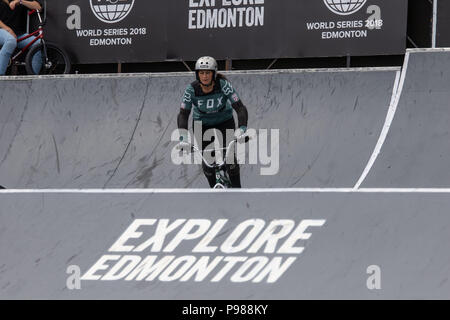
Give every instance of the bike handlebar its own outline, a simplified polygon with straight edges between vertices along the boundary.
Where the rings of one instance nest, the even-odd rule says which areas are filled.
[[[35,13],[37,14],[39,21],[39,25],[44,25],[46,21],[46,0],[44,0],[43,3],[43,4],[39,10],[35,9],[29,10],[28,13],[29,16],[33,15]],[[44,17],[42,19],[41,13],[43,13]]]
[[[227,147],[214,149],[204,150],[202,151],[209,151],[226,150],[225,157],[225,161],[222,162],[224,163],[216,164],[209,164],[203,156],[200,149],[196,146],[192,144],[191,145],[191,152],[199,152],[200,155],[204,164],[210,168],[220,168],[226,164],[226,160],[230,155],[232,148],[236,143],[238,138],[234,138],[229,144]],[[250,139],[249,135],[244,136]]]
[[[237,139],[235,137],[229,144],[227,148],[219,148],[215,149],[205,150],[203,151],[213,151],[224,150],[226,149],[225,159],[222,163],[212,164],[212,165],[207,162],[202,153],[200,149],[194,145],[192,145],[191,150],[194,151],[199,152],[200,155],[204,164],[208,167],[211,168],[216,168],[216,167],[220,168],[226,164],[226,160],[228,158],[230,150],[231,150],[234,145],[237,141]]]

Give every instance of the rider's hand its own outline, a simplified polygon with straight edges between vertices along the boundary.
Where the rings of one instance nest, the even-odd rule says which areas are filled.
[[[245,133],[247,129],[246,126],[241,126],[240,128],[236,130],[234,136],[237,140],[238,143],[242,143],[245,142],[247,135]]]
[[[191,145],[190,143],[183,141],[181,141],[177,144],[176,149],[179,150],[188,152],[190,151]]]
[[[13,10],[14,10],[17,5],[19,4],[19,0],[13,0],[15,1],[11,1],[9,4],[9,5],[12,11]]]
[[[180,142],[177,144],[176,149],[180,150],[184,150],[189,151],[190,143],[188,143],[188,138],[184,133],[180,134],[180,139],[179,137]]]
[[[188,152],[190,151],[191,145],[192,144],[188,143],[188,139],[186,135],[185,134],[181,134],[180,137],[180,142],[177,144],[176,149]]]

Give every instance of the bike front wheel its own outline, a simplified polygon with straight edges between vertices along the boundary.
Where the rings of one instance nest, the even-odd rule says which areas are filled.
[[[45,43],[46,56],[44,50],[44,45],[42,43],[38,45],[31,48],[28,53],[26,57],[25,62],[26,70],[28,74],[38,74],[42,75],[55,74],[66,74],[70,73],[71,63],[67,53],[61,48],[54,44],[50,43]],[[39,67],[39,61],[43,61],[42,62]],[[35,64],[33,69],[33,59]],[[40,57],[36,56],[40,54]]]
[[[216,186],[214,187],[215,189],[218,188],[225,189],[232,188],[232,186],[231,181],[227,172],[228,171],[223,171],[223,175],[221,172],[220,175],[216,180]]]

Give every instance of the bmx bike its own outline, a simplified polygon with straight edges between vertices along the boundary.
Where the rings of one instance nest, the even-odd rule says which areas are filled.
[[[201,158],[203,163],[208,167],[214,170],[216,179],[216,182],[213,189],[225,189],[232,188],[231,180],[230,179],[226,168],[227,162],[226,162],[229,157],[234,155],[234,147],[237,142],[237,138],[234,138],[228,145],[227,147],[223,148],[208,149],[203,151],[203,152],[207,151],[211,151],[216,152],[220,150],[225,150],[225,157],[220,157],[220,160],[211,164],[205,159],[203,155],[201,150],[196,146],[191,144],[191,152],[198,152]],[[250,138],[247,134],[245,137],[245,142],[247,142]]]
[[[17,44],[33,36],[36,36],[31,42],[22,49],[17,49],[10,60],[9,66],[19,67],[20,66],[25,66],[26,73],[30,75],[41,74],[43,75],[48,74],[66,74],[70,73],[71,63],[68,55],[64,49],[53,43],[47,42],[44,38],[44,27],[46,20],[46,2],[44,2],[44,19],[42,16],[40,10],[32,10],[28,12],[28,15],[36,14],[38,18],[39,22],[37,29],[27,35],[17,39]],[[38,73],[33,70],[32,63],[33,59],[37,53],[41,53],[42,65]],[[33,46],[38,40],[40,40],[40,44]],[[25,54],[25,59],[21,59],[19,58]]]

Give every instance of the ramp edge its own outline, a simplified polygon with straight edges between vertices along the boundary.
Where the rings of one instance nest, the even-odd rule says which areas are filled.
[[[7,194],[186,194],[196,194],[233,193],[403,193],[446,194],[450,194],[450,188],[361,188],[357,189],[351,188],[253,188],[231,189],[180,189],[175,188],[135,189],[128,189],[12,189],[0,190],[0,195]]]
[[[92,78],[96,79],[121,78],[150,78],[171,77],[194,76],[194,72],[167,72],[165,73],[134,73],[112,74],[80,74],[52,75],[36,75],[14,76],[4,76],[0,77],[0,81],[14,81],[37,80],[60,79],[88,79]],[[282,69],[260,70],[223,71],[222,69],[220,72],[227,75],[240,75],[244,74],[255,75],[273,74],[314,73],[332,73],[355,72],[392,72],[399,71],[401,67],[373,67],[371,68],[335,68],[313,69]]]

